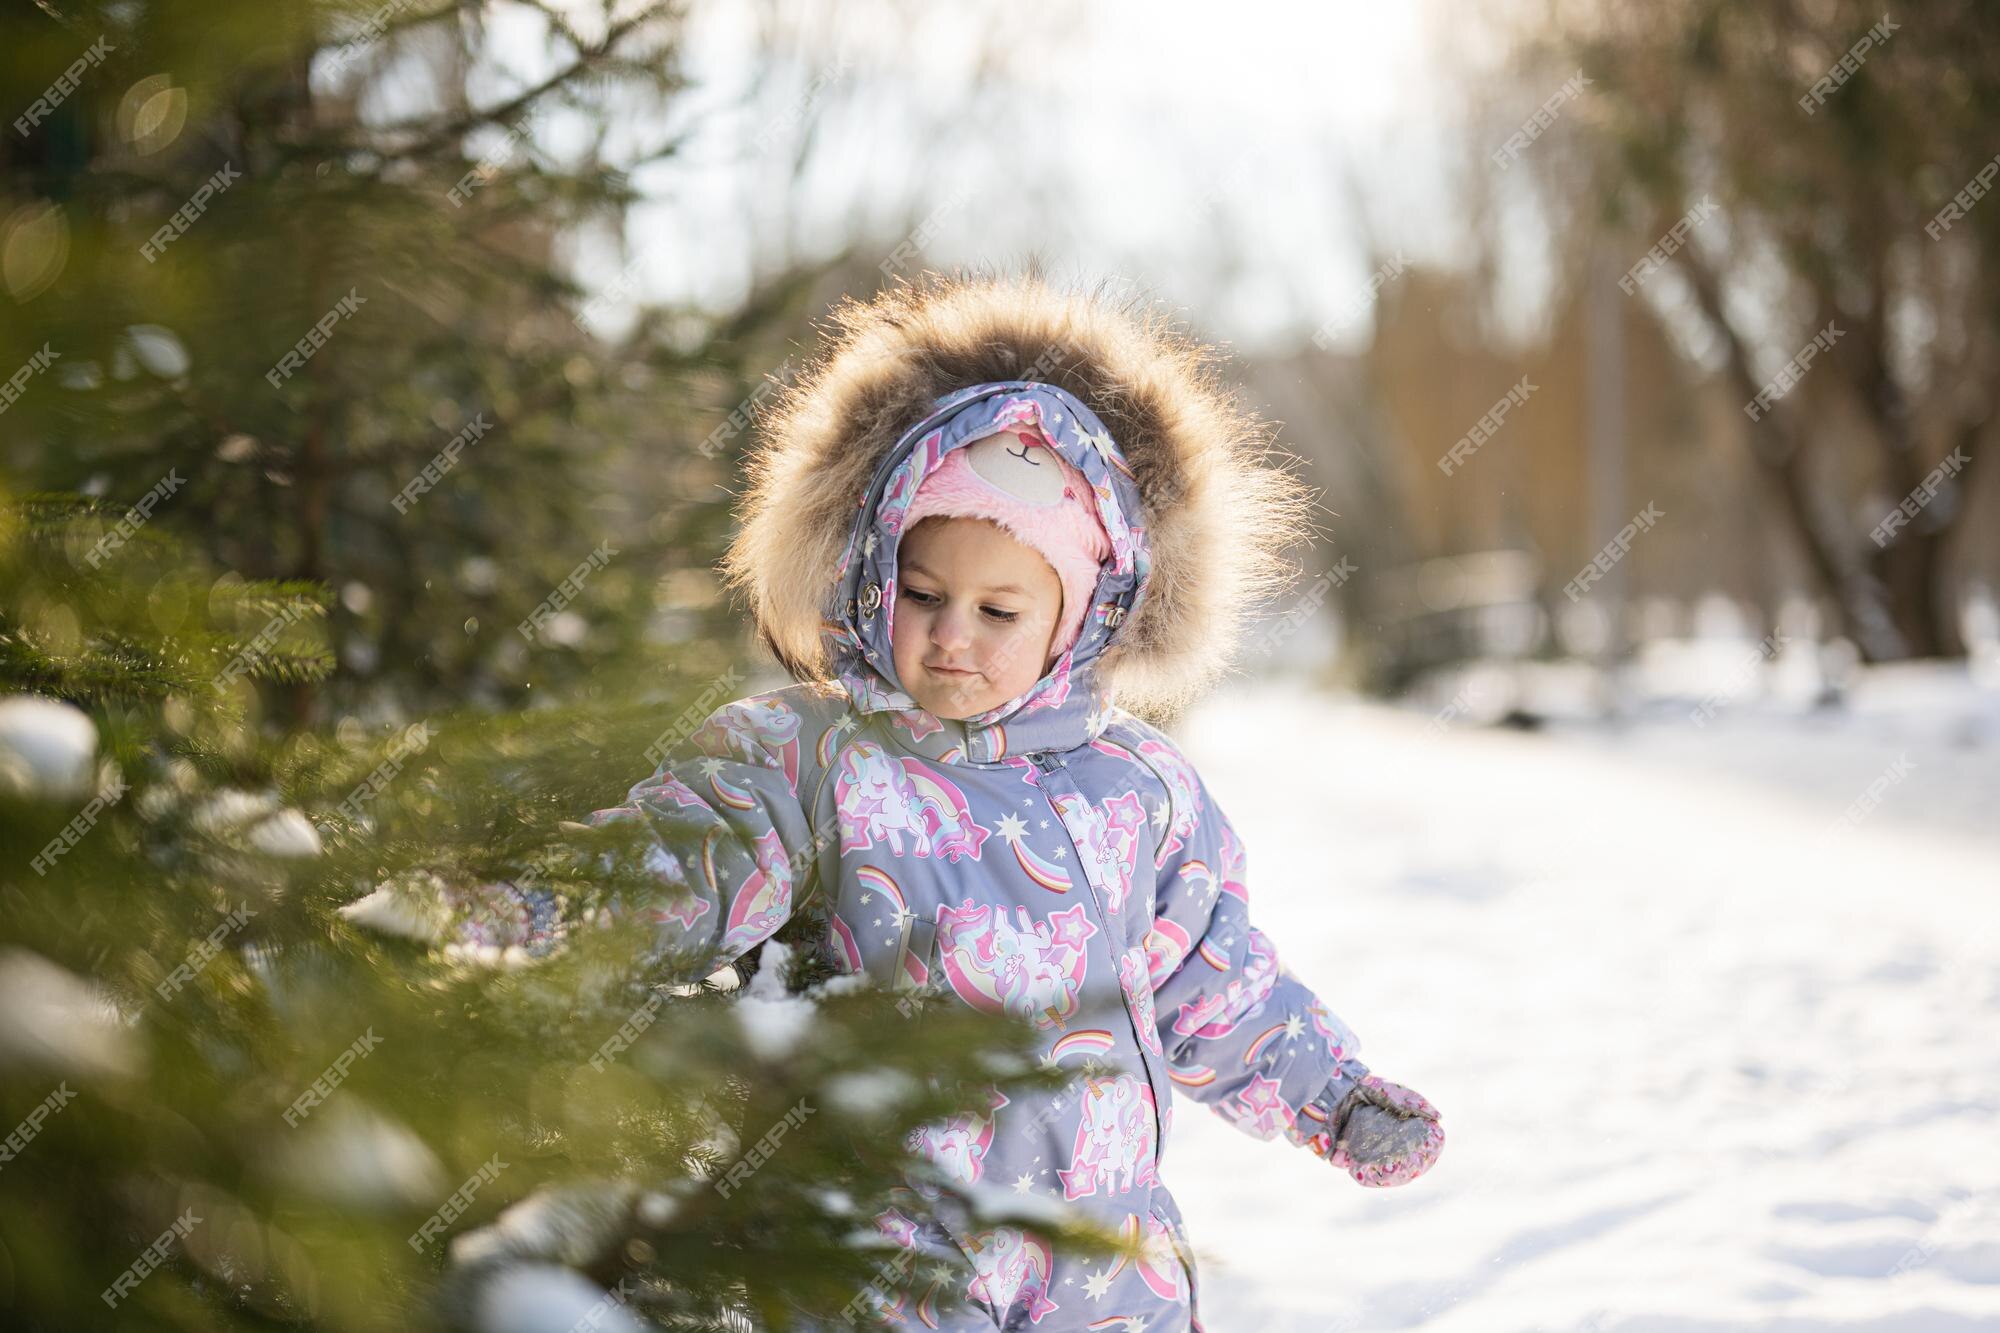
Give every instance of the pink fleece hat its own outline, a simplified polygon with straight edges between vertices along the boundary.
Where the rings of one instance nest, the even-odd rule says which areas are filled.
[[[1012,425],[952,450],[921,483],[904,516],[903,529],[906,533],[927,516],[987,518],[1042,555],[1060,579],[1064,601],[1051,651],[1058,656],[1077,641],[1104,563],[1112,554],[1111,542],[1097,514],[1091,486],[1082,473],[1058,454],[1032,425]]]

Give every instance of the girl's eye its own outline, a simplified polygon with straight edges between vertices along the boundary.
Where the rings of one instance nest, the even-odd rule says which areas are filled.
[[[920,606],[927,607],[934,605],[938,599],[935,594],[918,590],[907,586],[899,590],[900,595],[910,599]],[[994,607],[985,607],[984,609],[997,623],[1010,624],[1018,620],[1020,612]]]
[[[1000,623],[1012,623],[1018,618],[1019,612],[1009,611],[989,607],[984,609]]]
[[[935,600],[932,594],[921,592],[907,587],[902,590],[903,595],[914,600],[920,605],[928,606]]]

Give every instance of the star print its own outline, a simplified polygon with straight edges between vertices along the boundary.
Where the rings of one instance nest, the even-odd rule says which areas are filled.
[[[1101,1300],[1108,1291],[1111,1279],[1108,1272],[1101,1270],[1087,1274],[1085,1290],[1088,1297],[1094,1301]]]
[[[1067,853],[1067,849],[1058,848],[1054,854],[1055,858],[1059,860],[1066,859]]]
[[[724,765],[719,758],[710,757],[704,759],[699,766],[704,777],[712,777],[720,772]]]
[[[897,909],[894,918],[899,927],[916,918],[916,914],[905,907]]]
[[[996,822],[995,830],[998,834],[1011,843],[1016,841],[1026,833],[1026,823],[1018,816],[1010,813]]]
[[[872,901],[872,894],[863,893],[859,900],[862,904],[866,904]]]
[[[864,536],[863,547],[864,555],[872,556],[877,544],[877,537],[875,533],[869,532]]]
[[[882,923],[882,920],[879,918],[875,918],[871,923],[879,927]]]
[[[1295,1012],[1288,1015],[1285,1025],[1285,1030],[1288,1038],[1296,1038],[1301,1034],[1304,1028],[1304,1019]]]
[[[1152,813],[1152,821],[1155,825],[1164,827],[1168,821],[1170,804],[1163,801]]]
[[[1049,820],[1044,819],[1039,822],[1039,828],[1045,829],[1049,827]]]
[[[950,1282],[954,1275],[951,1269],[947,1266],[940,1264],[933,1267],[930,1272],[934,1280],[940,1282]]]
[[[1033,1190],[1034,1182],[1032,1175],[1023,1172],[1015,1181],[1013,1187],[1017,1193],[1026,1194]]]

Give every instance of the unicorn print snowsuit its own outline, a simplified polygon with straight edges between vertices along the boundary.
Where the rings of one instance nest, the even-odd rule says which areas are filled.
[[[938,1001],[1020,1016],[1045,1035],[1044,1061],[1080,1072],[1063,1099],[994,1096],[988,1109],[924,1128],[913,1145],[966,1186],[1030,1194],[1090,1213],[1139,1243],[1144,1257],[1120,1264],[1070,1258],[1023,1228],[960,1229],[937,1214],[888,1210],[877,1225],[920,1253],[963,1252],[978,1275],[949,1302],[927,1298],[886,1314],[909,1327],[1198,1330],[1193,1253],[1161,1166],[1178,1102],[1203,1103],[1245,1132],[1331,1157],[1335,1109],[1368,1073],[1349,1028],[1298,978],[1250,918],[1246,847],[1176,742],[1124,704],[1184,700],[1225,667],[1261,540],[1283,495],[1250,452],[1251,427],[1205,378],[1184,344],[1033,282],[953,285],[844,309],[845,335],[767,427],[729,573],[751,595],[762,637],[800,682],[723,705],[621,805],[590,819],[645,818],[660,834],[659,868],[696,891],[661,927],[714,945],[718,966],[771,937],[809,889],[827,894],[828,949],[841,969]],[[1031,424],[1087,478],[1112,546],[1079,638],[1025,694],[966,720],[943,720],[918,707],[897,683],[892,650],[899,536],[917,486],[953,450],[1008,424]]]

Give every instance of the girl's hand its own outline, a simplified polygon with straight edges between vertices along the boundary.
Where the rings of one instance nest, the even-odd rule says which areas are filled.
[[[1371,1188],[1406,1184],[1424,1174],[1440,1155],[1445,1140],[1438,1110],[1418,1092],[1370,1073],[1344,1098],[1336,1113],[1333,1148],[1329,1161],[1346,1170],[1357,1183]]]

